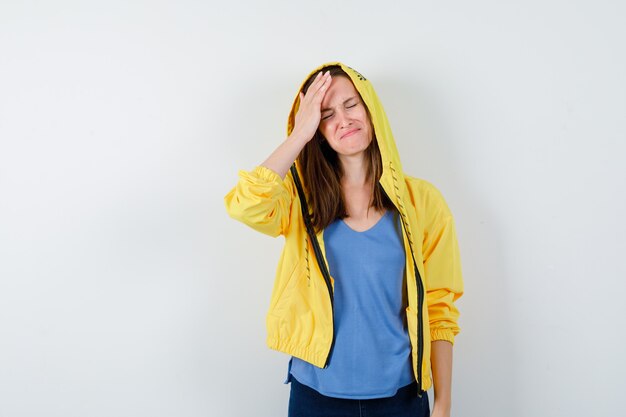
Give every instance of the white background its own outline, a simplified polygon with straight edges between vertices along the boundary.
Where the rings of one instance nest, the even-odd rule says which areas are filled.
[[[302,79],[319,64],[338,59],[361,72],[373,82],[390,119],[406,172],[430,181],[443,192],[456,218],[467,294],[460,301],[462,331],[455,345],[453,415],[458,417],[511,416],[622,416],[626,366],[624,357],[626,186],[626,5],[620,1],[564,1],[300,2],[120,1],[3,1],[0,5],[0,417],[141,416],[286,416],[289,385],[283,385],[288,357],[266,349],[264,319],[282,240],[260,235],[227,217],[222,198],[237,180],[237,170],[254,168],[284,139],[287,113]]]

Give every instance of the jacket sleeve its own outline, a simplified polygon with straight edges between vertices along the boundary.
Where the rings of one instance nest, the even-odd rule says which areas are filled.
[[[289,173],[284,181],[275,171],[263,166],[257,166],[251,171],[239,171],[239,181],[231,191],[224,198],[227,211],[232,218],[240,221],[258,231],[274,237],[285,233],[289,226],[290,210],[293,197],[292,190],[288,183]]]
[[[463,294],[463,283],[459,250],[453,217],[442,195],[434,186],[430,185],[426,198],[426,223],[424,233],[423,250],[426,292],[426,299],[429,313],[431,341],[444,340],[454,343],[454,336],[461,330],[457,324],[459,312],[455,305],[455,301]]]

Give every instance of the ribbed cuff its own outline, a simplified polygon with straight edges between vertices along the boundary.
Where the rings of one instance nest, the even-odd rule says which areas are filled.
[[[431,342],[433,341],[440,340],[444,340],[454,344],[454,340],[455,336],[452,330],[448,329],[432,329],[431,332]]]
[[[283,179],[277,173],[270,169],[266,167],[259,165],[250,171],[244,170],[238,170],[239,177],[248,181],[255,184],[283,184]]]
[[[264,166],[260,165],[254,168],[251,173],[261,179],[270,182],[284,182],[280,175],[275,172],[269,168]]]

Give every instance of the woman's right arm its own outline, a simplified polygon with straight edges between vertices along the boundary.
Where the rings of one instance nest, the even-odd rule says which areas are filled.
[[[300,106],[295,117],[294,129],[289,137],[260,165],[249,172],[240,171],[238,184],[225,196],[225,202],[228,214],[232,217],[263,233],[273,236],[277,236],[284,233],[289,223],[291,201],[294,196],[293,192],[284,180],[289,169],[302,149],[314,135],[319,125],[321,114],[321,102],[330,84],[331,78],[328,72],[323,75],[319,75],[310,86],[306,95],[300,93]]]
[[[277,173],[283,179],[300,152],[304,147],[312,138],[317,130],[321,119],[321,103],[328,88],[331,82],[331,78],[328,71],[324,75],[320,72],[307,91],[307,94],[300,93],[300,106],[295,117],[294,128],[287,140],[282,143],[261,165],[266,167]]]

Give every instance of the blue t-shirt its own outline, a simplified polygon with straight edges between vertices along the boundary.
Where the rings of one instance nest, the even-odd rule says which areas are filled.
[[[361,399],[391,397],[398,389],[411,383],[414,379],[411,362],[411,348],[406,326],[404,295],[404,270],[406,261],[399,218],[396,211],[387,211],[374,226],[363,232],[354,231],[342,220],[336,220],[324,230],[324,240],[330,273],[334,278],[334,320],[335,342],[327,368],[321,369],[294,356],[290,362],[290,374],[300,382],[327,396],[342,398]]]

